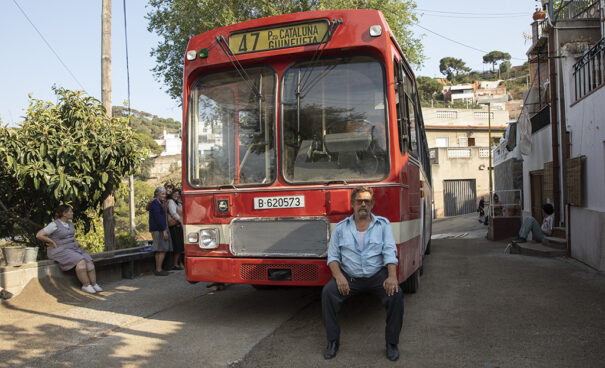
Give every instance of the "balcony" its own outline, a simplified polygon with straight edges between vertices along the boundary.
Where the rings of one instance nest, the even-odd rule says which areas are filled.
[[[605,39],[602,38],[589,50],[582,57],[574,66],[573,76],[574,74],[575,101],[577,101],[601,86],[605,83]]]
[[[582,19],[600,19],[600,5],[599,0],[573,0],[565,2],[556,9],[554,11],[552,18],[555,22],[558,21]]]

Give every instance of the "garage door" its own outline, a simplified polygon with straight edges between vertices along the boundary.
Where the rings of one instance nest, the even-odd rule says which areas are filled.
[[[444,180],[444,216],[454,216],[476,212],[477,205],[476,196],[476,179],[466,179],[462,180]]]

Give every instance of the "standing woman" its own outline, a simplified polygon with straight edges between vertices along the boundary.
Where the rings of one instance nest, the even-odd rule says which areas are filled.
[[[75,267],[76,274],[82,285],[82,290],[92,294],[103,291],[96,281],[96,274],[94,264],[90,255],[84,251],[81,245],[77,243],[74,235],[75,231],[72,221],[73,215],[73,209],[68,205],[60,205],[55,211],[55,220],[36,234],[36,238],[49,244],[47,251],[48,258],[57,262],[61,270],[66,271]]]
[[[157,276],[166,276],[170,274],[161,267],[167,252],[171,252],[172,248],[167,221],[166,211],[164,205],[166,198],[166,190],[162,185],[156,188],[154,195],[154,200],[148,204],[149,218],[149,231],[151,232],[153,243],[153,250],[155,254],[156,269],[153,273]]]
[[[184,251],[184,241],[182,223],[183,210],[180,196],[181,192],[179,189],[174,189],[169,196],[168,201],[168,222],[171,238],[173,250],[173,265],[172,270],[182,270],[184,269],[181,262],[181,256]]]

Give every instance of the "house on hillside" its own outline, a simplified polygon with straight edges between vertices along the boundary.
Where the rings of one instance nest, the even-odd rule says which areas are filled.
[[[532,44],[527,53],[530,64],[530,87],[525,94],[525,101],[518,126],[520,132],[518,145],[523,159],[523,211],[525,216],[530,215],[541,221],[542,217],[541,204],[550,203],[555,207],[555,224],[562,227],[567,241],[568,254],[577,259],[601,271],[605,270],[605,200],[603,193],[605,181],[605,67],[604,15],[605,0],[579,0],[553,4],[546,0],[542,0],[548,16],[544,19],[537,18],[532,24]]]
[[[423,116],[430,153],[433,183],[435,213],[437,217],[450,216],[469,213],[476,211],[479,198],[489,195],[489,165],[490,147],[500,140],[509,120],[507,111],[489,111],[484,109],[423,108]],[[488,141],[491,127],[492,144]]]
[[[150,169],[150,177],[160,178],[174,171],[182,166],[181,162],[182,142],[180,135],[168,133],[164,129],[163,136],[159,139],[154,141],[163,148],[163,152],[157,157],[153,158],[153,165]]]

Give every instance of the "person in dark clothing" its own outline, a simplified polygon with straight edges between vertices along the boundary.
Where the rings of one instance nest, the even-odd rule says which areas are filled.
[[[167,217],[164,203],[166,200],[166,189],[160,185],[154,192],[154,200],[148,204],[149,218],[149,230],[152,234],[153,246],[153,250],[155,254],[156,269],[154,272],[156,276],[166,276],[170,273],[162,269],[162,264],[167,252],[171,252],[172,248],[167,221]]]

